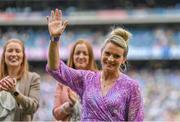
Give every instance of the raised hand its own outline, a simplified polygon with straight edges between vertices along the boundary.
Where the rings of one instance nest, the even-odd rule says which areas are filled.
[[[51,16],[47,16],[48,27],[49,33],[51,36],[55,37],[59,37],[64,31],[68,23],[68,22],[67,20],[63,21],[62,15],[62,11],[57,9],[54,11],[52,9],[51,14]]]

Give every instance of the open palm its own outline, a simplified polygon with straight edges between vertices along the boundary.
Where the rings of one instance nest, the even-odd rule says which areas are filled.
[[[65,20],[64,22],[62,18],[62,14],[61,10],[56,9],[55,11],[51,11],[51,16],[48,16],[47,19],[49,32],[51,36],[56,37],[60,36],[62,34],[66,27],[68,23],[69,22]]]

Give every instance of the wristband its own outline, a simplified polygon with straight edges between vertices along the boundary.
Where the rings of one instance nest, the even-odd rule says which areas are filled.
[[[58,42],[60,38],[61,37],[55,37],[51,36],[50,39],[51,41]]]

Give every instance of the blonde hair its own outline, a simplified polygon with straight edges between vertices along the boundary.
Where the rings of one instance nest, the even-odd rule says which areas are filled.
[[[105,41],[105,43],[103,47],[104,50],[104,48],[106,45],[106,44],[110,42],[113,43],[122,48],[125,50],[124,55],[124,57],[127,57],[128,51],[128,42],[132,35],[131,33],[124,29],[119,27],[120,28],[116,28],[112,30],[108,37]]]
[[[73,63],[73,58],[76,46],[79,44],[85,44],[88,50],[89,56],[89,63],[87,67],[87,71],[88,70],[96,71],[97,70],[97,66],[94,58],[93,50],[91,45],[88,41],[81,39],[79,39],[79,41],[78,39],[72,47],[69,58],[67,64],[69,67],[75,68],[74,61]]]
[[[5,62],[5,55],[6,49],[8,45],[9,44],[13,42],[16,43],[20,44],[22,48],[23,54],[23,60],[19,71],[17,76],[17,80],[21,79],[23,76],[27,76],[27,74],[29,70],[28,63],[25,53],[25,49],[24,44],[21,40],[17,39],[11,39],[9,40],[5,43],[5,44],[3,48],[3,51],[1,56],[0,67],[0,79],[1,79],[8,75],[8,71],[7,64]]]

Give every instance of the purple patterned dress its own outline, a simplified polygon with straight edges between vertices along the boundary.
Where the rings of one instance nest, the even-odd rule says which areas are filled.
[[[46,69],[49,74],[54,77],[57,81],[62,83],[68,86],[74,90],[81,98],[82,102],[82,107],[81,120],[84,121],[143,121],[144,116],[143,107],[143,101],[141,95],[139,86],[137,81],[130,79],[127,75],[123,74],[121,76],[107,93],[105,96],[102,96],[100,81],[100,77],[101,73],[100,72],[96,72],[84,70],[77,70],[70,68],[64,64],[61,60],[60,64],[60,68],[56,70],[50,70],[46,65]]]

